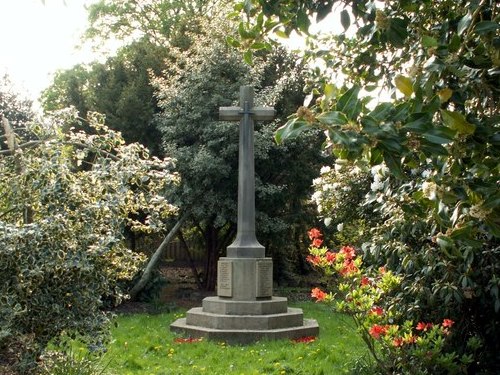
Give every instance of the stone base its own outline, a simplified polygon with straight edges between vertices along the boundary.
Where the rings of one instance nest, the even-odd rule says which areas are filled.
[[[292,339],[307,336],[316,336],[320,333],[317,321],[310,319],[304,319],[302,310],[297,308],[288,308],[286,298],[276,297],[261,301],[237,301],[216,297],[208,297],[203,300],[203,307],[193,308],[188,311],[185,318],[179,319],[170,325],[171,331],[192,337],[204,337],[210,340],[218,340],[236,344],[245,344],[264,339],[274,340],[281,339]]]

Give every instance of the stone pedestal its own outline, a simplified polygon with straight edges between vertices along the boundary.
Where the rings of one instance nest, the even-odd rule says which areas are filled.
[[[193,337],[204,337],[208,339],[240,344],[244,344],[263,339],[290,339],[308,336],[317,336],[319,332],[319,326],[315,320],[303,318],[303,313],[301,309],[288,307],[286,298],[272,296],[273,274],[271,258],[233,258],[225,257],[218,261],[218,296],[205,298],[202,303],[202,307],[193,308],[188,311],[185,318],[179,319],[170,325],[172,331]]]

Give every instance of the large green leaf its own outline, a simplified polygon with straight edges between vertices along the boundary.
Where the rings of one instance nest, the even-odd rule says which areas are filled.
[[[471,13],[467,13],[464,17],[461,18],[458,24],[457,28],[457,32],[459,36],[463,34],[463,33],[469,26],[472,20],[472,16]]]
[[[336,107],[337,111],[343,112],[348,118],[352,120],[356,120],[356,118],[359,114],[361,110],[361,103],[358,99],[358,95],[361,88],[356,84],[340,97],[337,103]]]
[[[468,135],[474,133],[476,126],[468,122],[462,114],[458,112],[453,112],[446,110],[441,110],[442,119],[445,126],[451,129],[456,131],[461,134]]]
[[[390,27],[387,29],[386,34],[388,41],[395,47],[400,48],[404,47],[406,38],[408,37],[408,33],[407,28],[408,22],[401,18],[391,18],[390,23]]]
[[[421,134],[426,132],[430,129],[432,125],[431,121],[432,119],[430,114],[426,112],[420,112],[418,113],[414,113],[408,118],[408,122],[404,125],[404,129],[417,133]]]
[[[423,137],[428,141],[435,144],[447,144],[453,141],[454,137],[456,133],[455,131],[449,128],[443,127],[438,128],[433,128],[424,133]]]
[[[474,27],[474,32],[480,34],[484,34],[490,32],[495,32],[495,31],[500,29],[500,23],[492,21],[482,21],[477,23]]]
[[[368,115],[369,116],[376,120],[381,121],[388,119],[394,107],[392,103],[380,103],[376,108],[371,111]]]
[[[347,30],[349,27],[351,23],[350,18],[348,11],[344,9],[344,10],[341,11],[340,17],[341,21],[341,25],[343,26],[344,30]]]
[[[279,145],[287,139],[292,139],[298,136],[299,134],[310,126],[306,121],[297,119],[292,119],[285,124],[276,131],[275,136],[275,140]]]
[[[413,84],[410,78],[401,75],[397,75],[399,76],[396,76],[394,81],[395,85],[399,91],[403,93],[407,97],[411,96],[414,91],[413,88]]]
[[[336,111],[332,111],[328,112],[325,112],[316,117],[322,123],[328,125],[344,125],[348,123],[348,120],[344,113]]]

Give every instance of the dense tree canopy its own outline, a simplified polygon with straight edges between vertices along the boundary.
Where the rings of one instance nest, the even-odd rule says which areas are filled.
[[[157,118],[157,125],[163,135],[165,152],[178,160],[177,167],[182,179],[179,189],[175,192],[180,206],[190,210],[193,225],[200,231],[210,264],[206,267],[206,288],[215,287],[215,266],[218,257],[234,238],[236,230],[237,176],[238,154],[238,124],[218,121],[218,110],[220,106],[232,105],[238,101],[239,87],[243,84],[253,84],[257,91],[257,102],[261,104],[274,105],[278,112],[278,122],[284,119],[284,114],[303,101],[301,70],[294,57],[282,50],[273,54],[264,55],[253,68],[243,63],[238,54],[226,45],[224,38],[229,29],[211,24],[209,35],[201,35],[188,51],[180,51],[175,65],[171,65],[164,75],[156,80],[159,90],[160,104],[164,112]],[[304,139],[286,148],[279,148],[273,143],[272,134],[276,128],[274,124],[256,124],[255,149],[257,184],[257,226],[262,241],[274,242],[281,237],[288,238],[286,232],[301,222],[297,218],[301,214],[320,156],[317,142],[310,139]],[[287,168],[292,158],[297,160],[296,168]],[[304,157],[297,159],[298,154]]]
[[[115,130],[120,131],[127,142],[139,142],[148,147],[151,152],[157,155],[159,153],[158,134],[155,128],[151,124],[152,117],[158,110],[152,87],[149,82],[150,74],[159,73],[164,66],[167,53],[166,48],[158,47],[144,40],[140,40],[120,49],[117,55],[107,59],[105,63],[93,63],[89,65],[78,65],[68,70],[57,72],[52,85],[42,93],[42,104],[45,111],[59,110],[71,106],[75,107],[83,118],[89,110],[105,114],[108,126]]]

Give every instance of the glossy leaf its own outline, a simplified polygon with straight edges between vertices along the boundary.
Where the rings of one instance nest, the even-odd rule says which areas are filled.
[[[287,139],[292,139],[298,136],[302,132],[311,126],[305,121],[296,119],[293,119],[289,121],[275,132],[275,139],[276,143],[280,144]]]
[[[349,27],[351,23],[350,18],[348,11],[344,9],[344,10],[341,11],[340,15],[341,25],[343,26],[344,30],[347,30]]]
[[[456,131],[461,134],[468,135],[474,133],[475,129],[475,125],[469,123],[461,113],[457,112],[453,112],[445,110],[441,110],[442,119],[444,124],[449,128]]]
[[[355,120],[357,116],[361,110],[361,104],[358,99],[358,95],[360,90],[359,86],[355,85],[340,97],[337,103],[336,107],[337,111],[344,112],[348,119]]]
[[[395,79],[395,85],[399,91],[408,97],[412,95],[414,91],[413,90],[413,84],[411,79],[402,75],[398,75]]]
[[[474,27],[474,32],[480,34],[485,34],[491,32],[495,32],[495,31],[500,29],[500,23],[492,21],[482,21],[477,23]]]
[[[470,25],[472,20],[472,16],[470,12],[460,19],[460,20],[457,27],[457,32],[459,36],[463,34],[463,33]]]
[[[316,118],[322,123],[328,125],[344,125],[348,123],[348,120],[344,113],[336,111],[332,111],[330,112],[326,112],[321,114]]]

